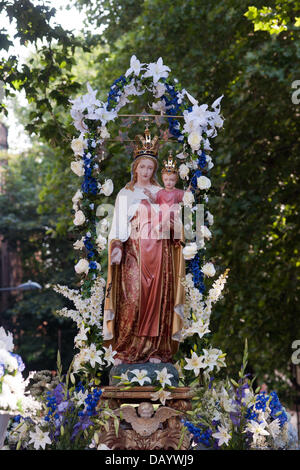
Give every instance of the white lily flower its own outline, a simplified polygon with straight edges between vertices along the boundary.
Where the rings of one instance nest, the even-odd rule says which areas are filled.
[[[130,68],[126,71],[125,75],[126,77],[132,73],[137,76],[139,75],[143,65],[146,65],[144,64],[143,64],[137,59],[135,55],[132,55],[131,59],[130,60]]]
[[[166,367],[165,367],[161,370],[155,370],[155,372],[157,375],[157,379],[161,384],[163,388],[166,384],[171,386],[172,385],[169,379],[173,377],[173,374],[169,374]]]
[[[167,400],[171,398],[171,392],[169,392],[161,388],[156,392],[151,394],[151,400],[154,401],[159,400],[164,406],[166,401]]]
[[[114,357],[117,353],[117,351],[113,351],[112,348],[111,344],[108,348],[104,347],[102,348],[105,350],[104,359],[107,363],[108,365],[112,364],[113,365],[115,360]]]
[[[9,352],[12,352],[14,348],[13,337],[12,333],[10,332],[8,332],[6,333],[3,327],[0,327],[0,349],[3,349]]]
[[[193,105],[198,105],[198,102],[191,94],[186,91],[185,92],[185,93],[189,100]]]
[[[49,436],[49,432],[45,432],[37,426],[36,427],[34,432],[31,431],[29,434],[30,438],[29,444],[33,443],[35,449],[37,450],[41,448],[45,450],[45,448],[47,444],[51,445],[53,443],[52,442]]]
[[[215,100],[211,106],[212,108],[216,108],[221,105],[220,104],[220,103],[224,95],[221,95],[220,97]]]
[[[194,351],[191,358],[185,358],[185,360],[187,363],[184,367],[184,369],[189,370],[193,370],[195,376],[198,376],[201,368],[205,367],[203,363],[203,356],[198,356]]]
[[[95,344],[91,344],[89,347],[89,348],[84,349],[84,355],[86,362],[89,362],[92,367],[95,368],[97,362],[100,366],[104,364],[103,363],[102,359],[103,353],[101,350],[97,350]]]
[[[152,63],[148,64],[147,70],[143,76],[144,77],[153,77],[153,82],[156,83],[158,82],[160,78],[167,78],[168,76],[168,72],[172,71],[168,68],[170,67],[163,65],[163,61],[161,57],[160,57],[156,63]]]
[[[204,353],[202,357],[203,361],[203,367],[207,369],[205,370],[212,371],[216,366],[217,370],[217,371],[221,368],[219,367],[224,367],[226,366],[224,356],[221,350],[215,348],[211,348],[209,349],[203,349],[203,353]]]
[[[220,446],[224,444],[228,446],[228,443],[231,438],[231,435],[229,431],[223,426],[218,426],[217,428],[217,432],[212,434],[212,438],[213,437],[218,440],[218,446]]]
[[[108,110],[107,108],[107,104],[105,104],[101,107],[97,108],[91,113],[87,114],[86,118],[94,120],[101,120],[102,126],[105,126],[107,122],[114,120],[117,116],[117,112],[113,110]]]
[[[101,186],[100,194],[104,194],[106,196],[110,196],[112,193],[114,189],[113,181],[110,179],[106,179],[104,184],[102,185]]]
[[[270,433],[273,439],[274,439],[279,435],[281,431],[280,426],[280,422],[278,418],[277,418],[271,422],[268,426],[268,430]]]
[[[130,372],[135,375],[133,376],[135,377],[131,378],[130,382],[137,382],[141,385],[143,386],[145,381],[151,383],[151,381],[149,377],[147,375],[147,371],[143,369],[142,370],[136,369],[135,369]]]
[[[198,334],[200,339],[201,338],[212,330],[209,329],[209,322],[204,322],[201,318],[194,322],[193,322],[191,326],[188,330],[188,333],[192,335],[193,334]]]
[[[266,423],[264,422],[260,424],[253,420],[251,420],[250,423],[248,423],[243,433],[250,432],[252,435],[253,443],[255,444],[257,440],[260,436],[265,436],[269,435],[269,432],[265,429]]]

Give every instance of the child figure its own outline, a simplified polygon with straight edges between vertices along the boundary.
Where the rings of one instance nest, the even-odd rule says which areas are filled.
[[[183,200],[184,191],[175,187],[178,180],[178,170],[170,152],[168,159],[168,162],[164,161],[164,167],[161,172],[164,188],[160,190],[154,195],[148,190],[144,188],[144,193],[148,196],[151,202],[160,206],[160,210],[158,214],[158,219],[156,224],[156,235],[160,238],[170,238],[176,247],[180,246],[181,219],[179,222],[179,216],[180,208],[179,203]]]

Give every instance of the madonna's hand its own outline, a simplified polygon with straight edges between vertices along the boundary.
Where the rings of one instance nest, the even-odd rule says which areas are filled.
[[[118,266],[121,262],[122,256],[122,250],[121,248],[116,246],[116,247],[113,248],[111,252],[111,265],[117,264]]]

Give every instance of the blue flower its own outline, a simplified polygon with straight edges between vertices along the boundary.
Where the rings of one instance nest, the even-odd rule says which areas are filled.
[[[286,422],[288,418],[286,413],[283,407],[280,402],[276,392],[275,393],[274,391],[270,393],[271,400],[269,404],[269,406],[271,410],[271,416],[275,419],[279,419],[280,424],[281,428]]]
[[[196,443],[201,443],[208,447],[211,447],[211,440],[212,432],[213,431],[208,428],[205,429],[203,425],[199,423],[199,427],[196,426],[192,423],[186,420],[182,420],[183,423],[185,427],[187,427],[188,431],[192,434],[193,434],[194,438],[193,438]]]
[[[197,182],[197,178],[199,178],[202,174],[201,170],[197,169],[193,174],[193,175],[191,179],[191,183],[192,187],[196,189],[198,187]]]
[[[288,418],[286,413],[278,398],[277,394],[273,391],[268,395],[264,392],[262,392],[257,395],[255,404],[248,408],[246,415],[246,419],[251,420],[258,421],[258,414],[253,410],[260,410],[265,411],[267,403],[271,411],[270,415],[274,420],[278,418],[281,427],[284,425]]]
[[[96,271],[97,267],[97,263],[95,261],[91,261],[89,264],[89,268],[91,269],[95,269]]]
[[[85,391],[85,389],[81,381],[76,385],[75,390],[77,393],[81,391],[84,393]]]
[[[198,252],[193,259],[189,261],[188,260],[188,265],[187,267],[189,272],[192,273],[193,277],[193,281],[196,288],[203,294],[205,290],[205,286],[203,280],[204,280],[204,276],[202,271],[200,267],[200,260]]]
[[[258,394],[256,398],[255,409],[257,410],[261,410],[264,412],[266,409],[266,405],[269,398],[265,393],[266,392],[261,392],[263,393]]]
[[[204,168],[206,165],[206,156],[204,151],[202,151],[201,154],[198,159],[198,165],[201,167],[199,168]],[[199,151],[198,154],[199,156]]]

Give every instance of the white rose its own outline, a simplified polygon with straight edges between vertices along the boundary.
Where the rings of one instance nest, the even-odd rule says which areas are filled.
[[[203,274],[209,277],[213,277],[215,274],[216,272],[213,263],[209,262],[205,264],[204,264],[202,268],[202,272],[205,273]]]
[[[78,240],[75,242],[73,244],[74,249],[79,250],[79,249],[83,249],[85,245],[84,246],[83,238],[84,240],[83,236],[80,240]]]
[[[104,237],[100,234],[97,236],[96,243],[97,245],[100,250],[101,250],[105,249],[107,242],[106,238]]]
[[[181,164],[179,167],[179,174],[182,180],[183,179],[188,179],[189,169],[187,165],[185,164]]]
[[[182,251],[183,253],[184,258],[187,260],[189,260],[193,259],[196,254],[198,250],[197,245],[195,242],[192,242],[184,247]]]
[[[152,103],[152,109],[154,109],[154,110],[159,112],[163,114],[164,113],[166,112],[166,106],[164,101],[160,101]]]
[[[89,269],[89,264],[88,260],[84,259],[80,259],[76,265],[75,264],[75,269],[76,273],[80,274],[84,273],[88,273]]]
[[[83,176],[84,174],[84,166],[82,161],[72,161],[71,164],[71,170],[78,176]]]
[[[199,189],[205,190],[210,188],[211,187],[211,183],[210,179],[205,176],[201,175],[203,176],[198,177],[197,180],[197,184]]]
[[[186,206],[192,207],[192,205],[195,201],[193,193],[190,191],[185,191],[184,195],[183,196],[183,204]]]
[[[83,198],[83,195],[80,189],[79,188],[73,197],[72,200],[73,203],[77,203],[79,200]]]
[[[199,150],[202,138],[198,131],[193,131],[189,134],[188,138],[188,142],[192,149],[193,150]]]
[[[100,194],[104,194],[106,196],[110,196],[112,193],[114,189],[113,182],[111,179],[109,179],[105,181],[105,182],[101,187]]]
[[[85,221],[86,219],[84,213],[80,210],[75,213],[74,221],[73,219],[74,226],[75,225],[82,225]]]
[[[207,226],[203,225],[201,227],[201,232],[204,238],[210,239],[212,235],[211,231],[209,230]]]
[[[206,213],[206,218],[209,224],[209,225],[213,225],[214,221],[214,217],[208,210]]]
[[[155,98],[159,98],[164,94],[166,89],[164,84],[163,84],[159,82],[155,85],[156,90],[154,96]]]
[[[101,138],[105,139],[110,137],[110,134],[107,129],[106,126],[101,126],[100,130],[100,134]]]
[[[83,156],[84,149],[87,148],[86,143],[85,141],[80,138],[74,138],[71,143],[71,147],[75,155],[78,155]]]

